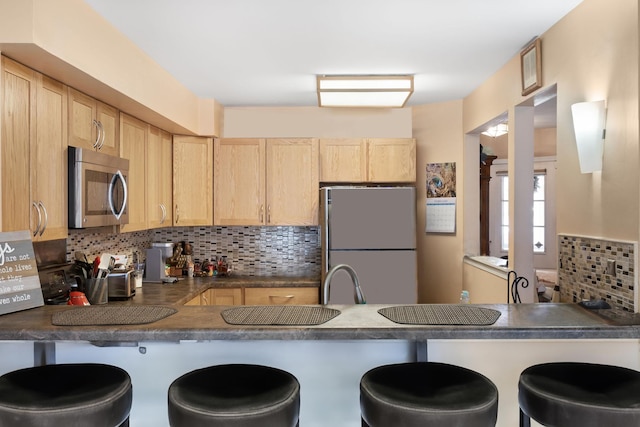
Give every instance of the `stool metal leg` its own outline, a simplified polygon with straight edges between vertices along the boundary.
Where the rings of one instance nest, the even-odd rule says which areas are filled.
[[[521,408],[519,411],[519,426],[522,427],[531,427],[531,422],[530,417],[523,412]]]

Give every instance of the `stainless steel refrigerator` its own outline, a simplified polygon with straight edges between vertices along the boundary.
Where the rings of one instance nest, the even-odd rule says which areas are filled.
[[[416,211],[415,187],[353,187],[337,186],[320,188],[321,205],[322,278],[323,282],[328,271],[335,265],[346,264],[355,269],[367,303],[397,303],[410,304],[417,303]],[[354,290],[350,276],[344,271],[338,271],[331,280],[329,304],[354,304]]]

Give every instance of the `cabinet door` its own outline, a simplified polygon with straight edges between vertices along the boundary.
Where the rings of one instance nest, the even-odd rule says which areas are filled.
[[[205,290],[201,295],[201,305],[242,305],[242,288],[213,288]]]
[[[66,154],[67,140],[67,89],[65,85],[40,74],[37,74],[36,127],[36,136],[31,151],[31,166],[32,200],[38,204],[42,218],[41,228],[34,240],[66,239],[68,232],[67,209],[67,158]]]
[[[366,139],[320,139],[319,143],[320,161],[320,181],[325,182],[364,182],[367,178],[367,160]]]
[[[68,88],[69,101],[68,114],[68,145],[91,149],[96,149],[108,155],[119,156],[119,130],[119,113],[117,109],[101,102],[87,95],[72,88]]]
[[[266,212],[265,199],[265,139],[215,139],[214,144],[214,225],[261,225],[265,223]]]
[[[318,171],[318,139],[267,139],[266,165],[267,201],[267,225],[318,225],[319,178]]]
[[[190,300],[183,305],[188,306],[198,306],[202,305],[202,299],[201,295],[198,295]]]
[[[96,101],[96,119],[100,126],[101,135],[100,136],[99,151],[103,153],[115,156],[119,156],[119,144],[120,140],[119,135],[119,113],[117,109],[101,102]]]
[[[147,208],[148,220],[148,227],[153,228],[171,226],[173,206],[172,201],[172,142],[170,134],[157,128],[150,126],[148,138],[147,177],[147,196],[148,204]]]
[[[36,96],[35,83],[35,72],[2,56],[3,75],[1,96],[2,95],[1,157],[2,189],[2,231],[36,230],[38,222],[37,207],[32,206],[30,186],[30,153],[32,137],[35,133]]]
[[[84,148],[95,149],[99,143],[98,138],[98,126],[96,118],[96,100],[70,87],[68,90],[69,105],[68,122],[68,145]]]
[[[120,124],[120,132],[121,140],[120,144],[121,152],[121,157],[129,160],[129,173],[127,177],[128,193],[127,210],[128,208],[129,223],[121,226],[121,231],[126,232],[142,230],[147,229],[146,200],[146,170],[147,148],[147,139],[148,125],[139,120],[121,113]]]
[[[173,145],[173,197],[174,207],[173,218],[175,226],[213,225],[213,138],[186,136],[174,136]]]
[[[288,305],[315,304],[319,304],[319,292],[318,288],[308,287],[310,288],[284,287],[275,287],[273,288],[245,288],[245,305]]]
[[[416,145],[414,139],[406,138],[393,139],[381,138],[375,139],[368,139],[368,181],[373,182],[416,182]]]

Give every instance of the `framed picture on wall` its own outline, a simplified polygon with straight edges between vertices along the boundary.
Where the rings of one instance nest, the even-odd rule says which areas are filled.
[[[538,37],[522,50],[520,55],[521,61],[521,71],[522,95],[525,96],[542,87],[541,51],[541,40]]]

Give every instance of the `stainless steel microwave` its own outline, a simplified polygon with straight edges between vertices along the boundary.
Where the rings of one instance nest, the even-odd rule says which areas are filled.
[[[68,224],[70,228],[84,228],[128,224],[127,195],[127,178],[130,160],[112,156],[92,150],[69,146],[68,151]]]

